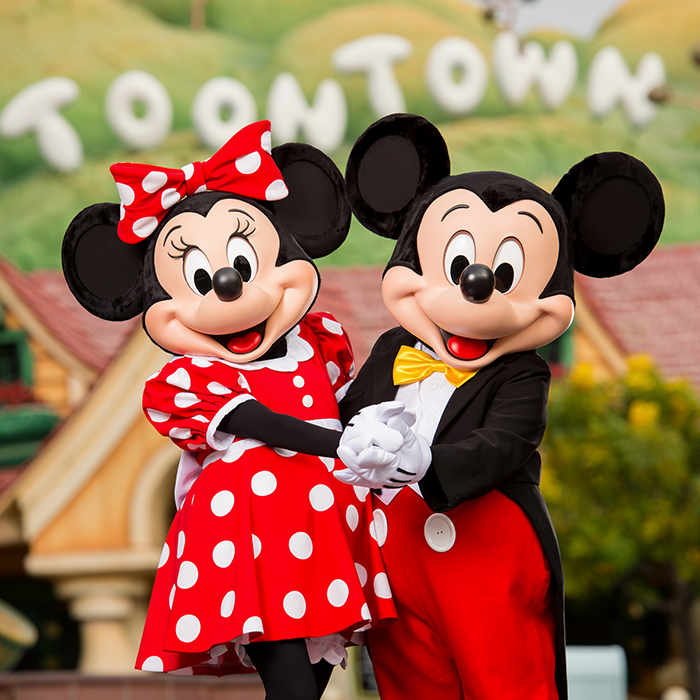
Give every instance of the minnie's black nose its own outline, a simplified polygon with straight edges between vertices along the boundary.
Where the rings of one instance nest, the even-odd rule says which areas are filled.
[[[463,297],[468,301],[475,303],[483,303],[488,301],[491,297],[495,287],[495,278],[491,269],[487,266],[475,263],[468,266],[464,269],[460,277],[460,287]]]
[[[241,295],[243,291],[243,281],[241,276],[238,271],[230,267],[218,269],[213,277],[213,288],[216,295],[221,301],[232,301],[238,299]]]

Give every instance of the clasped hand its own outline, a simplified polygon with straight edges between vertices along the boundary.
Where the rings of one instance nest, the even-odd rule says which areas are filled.
[[[353,417],[343,432],[337,453],[347,468],[333,473],[338,480],[351,485],[372,488],[400,488],[411,483],[416,483],[423,477],[431,462],[430,446],[425,438],[414,433],[411,428],[415,421],[415,414],[397,400],[366,407]]]

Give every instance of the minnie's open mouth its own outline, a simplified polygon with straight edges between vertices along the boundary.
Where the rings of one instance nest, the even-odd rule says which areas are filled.
[[[246,354],[252,352],[260,346],[264,338],[266,321],[265,321],[251,328],[236,333],[221,335],[212,335],[211,337],[231,352],[237,354]]]
[[[475,360],[484,356],[491,348],[495,344],[496,339],[487,340],[466,338],[454,335],[440,328],[444,343],[449,354],[459,360],[466,361]]]

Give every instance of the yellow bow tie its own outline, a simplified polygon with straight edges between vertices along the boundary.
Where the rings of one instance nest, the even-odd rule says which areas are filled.
[[[393,370],[393,383],[398,386],[419,381],[429,376],[434,372],[443,372],[447,381],[456,387],[460,387],[475,375],[478,370],[460,370],[452,367],[439,360],[436,360],[427,353],[417,349],[402,345],[395,360]]]

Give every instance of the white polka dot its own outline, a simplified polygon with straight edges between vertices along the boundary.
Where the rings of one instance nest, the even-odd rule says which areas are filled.
[[[133,188],[126,184],[117,182],[116,185],[121,202],[123,206],[129,206],[133,203],[135,198],[135,194]]]
[[[326,365],[327,372],[332,385],[335,384],[340,376],[340,369],[334,362],[330,361]]]
[[[364,502],[366,498],[369,493],[369,488],[357,486],[353,486],[353,491],[354,489],[355,494],[359,501]]]
[[[377,541],[380,547],[381,547],[385,544],[388,532],[388,525],[386,515],[381,509],[378,508],[373,511],[373,522],[370,528],[370,533]],[[374,525],[374,531],[372,528]]]
[[[304,532],[297,532],[289,539],[289,548],[293,556],[301,560],[305,560],[309,558],[313,551],[313,544],[309,535]]]
[[[174,583],[173,585],[169,596],[169,608],[172,610],[175,595],[177,587]]]
[[[263,632],[263,626],[262,621],[259,617],[255,616],[247,619],[243,625],[242,632],[245,634],[253,632]]]
[[[342,335],[343,331],[342,327],[337,321],[330,319],[326,317],[322,317],[322,325],[330,332],[337,335]]]
[[[159,562],[157,567],[160,568],[168,561],[170,551],[167,543],[164,543]]]
[[[209,654],[212,659],[218,658],[224,654],[228,651],[228,646],[225,644],[220,644],[215,646],[210,649]]]
[[[153,422],[158,423],[167,422],[171,418],[171,414],[162,412],[154,409],[146,409],[147,414]]]
[[[363,620],[371,620],[371,614],[368,606],[366,603],[362,605],[361,614]]]
[[[221,541],[214,548],[212,555],[214,563],[220,568],[227,568],[233,561],[235,553],[235,547],[233,541]]]
[[[235,161],[236,168],[243,174],[251,174],[257,171],[261,164],[261,157],[259,152],[255,151],[239,157]]]
[[[354,505],[349,505],[346,511],[346,521],[348,525],[353,532],[355,531],[358,525],[359,521],[359,515],[357,509]]]
[[[253,476],[251,482],[251,488],[254,494],[258,496],[267,496],[273,493],[277,486],[277,481],[274,475],[268,471],[261,471]]]
[[[169,436],[174,439],[184,440],[190,438],[192,435],[191,431],[185,428],[176,427],[169,431]]]
[[[214,515],[218,517],[222,517],[228,514],[232,510],[235,501],[234,496],[229,490],[222,490],[213,496],[211,502],[211,509]]]
[[[368,575],[367,571],[364,566],[358,563],[354,564],[361,586],[364,587],[368,579]]]
[[[292,457],[298,454],[297,453],[297,452],[282,448],[276,447],[275,446],[274,450],[279,456],[286,457]]]
[[[158,219],[155,217],[144,217],[135,221],[132,228],[134,234],[140,238],[146,238],[155,230],[158,225]]]
[[[191,162],[181,168],[185,176],[185,179],[188,180],[191,178],[194,173],[194,166]]]
[[[168,189],[164,190],[161,196],[161,205],[163,209],[167,209],[171,207],[177,203],[181,199],[181,195],[177,190],[173,188]]]
[[[328,472],[332,472],[334,470],[335,466],[335,459],[321,456],[319,458],[326,468]]]
[[[221,617],[228,618],[232,613],[234,608],[235,602],[235,591],[228,591],[222,600],[220,610]]]
[[[208,360],[198,356],[193,358],[192,356],[191,361],[194,366],[202,368],[207,368],[212,366],[212,363]]]
[[[126,210],[123,203],[120,203],[120,221],[124,219],[126,214]]]
[[[233,391],[231,389],[223,385],[218,382],[212,382],[207,385],[207,389],[213,394],[218,395],[224,395],[229,394]]]
[[[326,485],[319,484],[312,488],[309,494],[310,503],[314,509],[319,512],[322,512],[330,508],[334,502],[334,498],[332,490]]]
[[[309,408],[313,405],[313,398],[312,396],[307,394],[302,399],[302,403],[304,407]]]
[[[244,376],[239,374],[238,381],[239,386],[245,390],[250,391],[250,387],[248,382]]]
[[[256,535],[252,535],[253,554],[255,559],[258,557],[261,551],[261,541]]]
[[[305,383],[305,381],[303,377],[299,375],[298,375],[293,378],[293,383],[295,387],[300,388],[304,387]]]
[[[199,399],[194,393],[188,392],[181,392],[175,395],[174,400],[175,405],[179,408],[188,408],[198,403],[199,403]]]
[[[330,585],[327,591],[327,596],[329,603],[335,607],[342,607],[348,599],[349,593],[349,587],[342,579],[335,579]]]
[[[196,584],[198,577],[198,570],[194,563],[187,561],[183,561],[179,569],[177,583],[178,588],[185,589],[189,589]]]
[[[191,386],[191,378],[188,372],[184,368],[180,367],[166,379],[166,382],[171,385],[184,390],[189,390]]]
[[[306,611],[306,603],[302,594],[297,591],[292,591],[285,596],[283,603],[284,610],[288,615],[294,619],[299,619],[303,617]]]
[[[277,179],[268,186],[265,193],[265,199],[268,201],[276,201],[285,198],[288,194],[288,190],[283,180],[281,179]]]
[[[187,643],[194,641],[198,637],[201,630],[201,626],[200,622],[196,616],[189,614],[181,617],[176,624],[176,635],[180,641]]]
[[[380,598],[387,599],[391,598],[391,591],[386,573],[380,573],[375,576],[374,583],[374,591],[376,595]]]
[[[179,560],[183,554],[186,540],[184,531],[180,531],[178,534],[178,539],[177,552],[176,556]]]
[[[209,419],[204,416],[200,415],[196,415],[191,419],[202,423],[210,423]]]
[[[193,451],[199,450],[203,450],[207,449],[207,445],[202,445],[195,443],[187,443],[186,448]]]
[[[145,192],[151,194],[156,192],[166,184],[168,179],[166,173],[157,171],[152,171],[142,180],[142,186]]]
[[[261,139],[261,148],[269,154],[271,154],[272,142],[271,132],[268,130],[263,133]]]
[[[142,665],[141,669],[144,671],[163,672],[164,667],[163,662],[161,658],[157,656],[151,656],[146,659]]]

